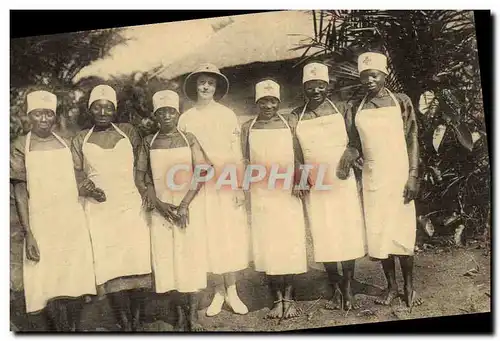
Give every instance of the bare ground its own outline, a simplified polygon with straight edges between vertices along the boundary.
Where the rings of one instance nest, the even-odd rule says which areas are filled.
[[[272,299],[267,288],[264,276],[250,269],[246,269],[239,274],[239,292],[242,299],[249,307],[250,313],[245,316],[235,315],[225,308],[219,316],[209,318],[204,315],[211,298],[211,291],[208,289],[200,293],[200,321],[208,331],[279,331],[297,329],[327,327],[344,325],[453,315],[491,311],[490,290],[490,255],[473,244],[465,248],[439,248],[416,254],[415,271],[415,288],[424,300],[424,306],[414,307],[411,313],[398,299],[389,307],[375,305],[374,300],[386,283],[379,263],[364,259],[357,262],[355,292],[357,298],[362,304],[362,308],[348,313],[323,309],[327,298],[331,297],[332,292],[324,272],[312,270],[306,274],[297,276],[297,293],[298,305],[307,312],[297,319],[279,322],[263,319],[271,305]],[[170,300],[168,296],[159,299],[152,297],[147,302],[146,321],[143,326],[144,331],[171,331],[175,318],[170,305]],[[88,304],[83,313],[84,329],[88,331],[118,331],[112,312],[106,299]],[[11,298],[11,328],[17,328],[21,331],[43,331],[45,327],[42,319],[38,315],[27,318],[24,312],[22,292],[16,292]],[[158,320],[161,314],[166,315],[165,321]],[[209,289],[213,285],[209,277]],[[400,289],[403,284],[399,276]]]

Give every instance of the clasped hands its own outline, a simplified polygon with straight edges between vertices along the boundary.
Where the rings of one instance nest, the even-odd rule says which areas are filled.
[[[157,198],[152,186],[148,186],[147,190],[145,192],[142,196],[143,206],[145,210],[149,212],[155,209],[169,222],[175,224],[181,228],[186,228],[189,223],[189,210],[187,204],[182,203],[178,206],[168,203],[162,201]]]

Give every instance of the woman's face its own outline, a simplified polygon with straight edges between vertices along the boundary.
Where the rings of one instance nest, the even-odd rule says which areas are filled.
[[[208,100],[213,98],[215,93],[217,84],[217,80],[215,77],[205,74],[201,74],[197,79],[197,90],[198,98]]]
[[[327,94],[327,82],[320,80],[309,80],[311,81],[307,81],[304,85],[304,88],[305,94],[308,100],[311,101],[319,103],[323,102],[326,98]]]
[[[259,109],[259,116],[266,118],[270,118],[274,116],[278,111],[280,103],[278,99],[274,97],[268,96],[262,98],[257,101],[257,105]]]
[[[89,110],[92,117],[95,125],[99,127],[105,127],[110,126],[114,118],[116,111],[114,104],[110,100],[101,99],[93,102],[91,105]]]
[[[40,135],[44,135],[48,134],[51,130],[56,121],[56,116],[55,112],[49,109],[35,109],[28,114],[30,122],[32,126],[32,131]]]
[[[176,109],[169,107],[162,107],[157,110],[154,114],[154,120],[160,125],[160,129],[171,129],[177,126],[177,125],[180,115]]]
[[[360,80],[362,84],[366,89],[370,93],[376,93],[380,91],[384,87],[386,75],[382,72],[378,70],[366,70],[361,72],[360,76]]]

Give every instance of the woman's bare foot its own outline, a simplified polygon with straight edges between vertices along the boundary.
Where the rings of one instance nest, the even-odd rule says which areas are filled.
[[[140,317],[138,312],[135,312],[133,318],[132,317],[131,327],[132,331],[136,332],[137,330],[138,332],[141,326],[141,322]]]
[[[186,318],[183,310],[182,307],[178,306],[177,308],[177,312],[178,316],[176,324],[174,328],[175,331],[177,331],[181,332],[188,331],[188,326]]]
[[[352,292],[352,288],[350,284],[351,283],[347,283],[344,288],[343,301],[343,307],[345,311],[354,310],[356,310],[360,308],[360,307]]]
[[[375,301],[376,304],[383,305],[387,306],[391,304],[393,300],[399,296],[397,289],[389,289],[377,299]]]
[[[325,305],[325,309],[330,310],[340,310],[342,306],[342,295],[339,289],[336,289],[331,300],[327,301],[327,302]]]
[[[123,316],[125,314],[122,314],[119,324],[121,331],[126,332],[132,332],[133,330],[132,323],[127,318]]]
[[[283,301],[281,300],[277,300],[279,301],[275,301],[273,306],[270,311],[266,314],[265,318],[268,319],[281,319],[283,316]]]
[[[196,321],[191,320],[189,324],[190,326],[190,331],[193,332],[200,332],[205,330],[203,326]]]
[[[285,319],[289,319],[298,317],[302,314],[302,310],[295,305],[295,301],[286,299],[284,299],[283,302],[283,312],[284,310],[283,317]]]
[[[423,300],[419,297],[416,291],[411,288],[406,288],[405,286],[404,293],[404,299],[406,304],[410,311],[411,313],[412,308],[415,306],[419,306],[423,304]]]

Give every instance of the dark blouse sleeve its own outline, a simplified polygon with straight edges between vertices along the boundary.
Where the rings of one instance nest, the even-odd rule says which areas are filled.
[[[343,108],[341,112],[344,116],[347,134],[349,140],[347,148],[354,148],[358,151],[361,156],[362,154],[362,150],[361,141],[355,123],[355,118],[358,106],[361,103],[357,102],[344,102],[342,106]],[[342,109],[338,108],[339,112]]]
[[[399,102],[401,108],[403,121],[404,125],[405,135],[409,157],[409,162],[410,174],[418,176],[419,151],[418,140],[418,130],[415,110],[410,98],[406,95],[400,93],[395,95]]]
[[[250,126],[253,119],[251,119],[247,121],[241,126],[241,133],[240,138],[243,160],[247,166],[250,162],[250,155],[248,142],[249,132]]]
[[[134,151],[135,161],[135,166],[137,167],[138,160],[140,151],[143,147],[143,144],[142,139],[136,128],[131,124],[127,123],[119,124],[119,128],[126,134],[129,139]]]
[[[298,122],[298,118],[296,115],[292,114],[287,114],[289,115],[283,115],[284,117],[287,121],[290,127],[292,133],[293,139],[293,146],[296,160],[296,164],[302,164],[304,163],[304,159],[302,149],[299,141],[296,134],[296,130]]]
[[[153,185],[153,179],[151,166],[150,161],[150,145],[153,135],[149,135],[143,139],[141,144],[142,144],[139,150],[137,162],[136,166],[136,170],[139,171],[144,172],[145,174],[144,182],[146,186]]]
[[[297,119],[298,120],[303,108],[303,106],[299,107],[297,107],[293,109],[290,113],[290,115],[295,116]]]
[[[147,172],[150,168],[149,153],[150,155],[150,143],[152,139],[153,135],[147,135],[142,141],[140,147],[138,147],[136,166],[137,171]]]
[[[85,129],[76,134],[76,136],[72,139],[70,148],[72,154],[74,167],[76,171],[83,171],[84,167],[84,158],[82,149],[83,145],[83,142],[85,137],[88,132],[88,129]]]
[[[24,136],[20,136],[12,142],[10,150],[10,179],[13,181],[21,181],[26,182],[25,153],[26,135],[22,135]]]
[[[293,146],[294,152],[295,165],[295,170],[294,183],[299,185],[302,173],[300,167],[301,165],[305,164],[305,161],[302,148],[299,140],[296,133],[296,130],[298,122],[298,116],[292,114],[287,115],[283,115],[287,121],[290,127],[292,135]]]
[[[212,165],[212,164],[202,147],[198,140],[197,139],[194,134],[187,132],[185,134],[188,141],[189,142],[192,154],[192,159],[193,167],[197,165]]]

